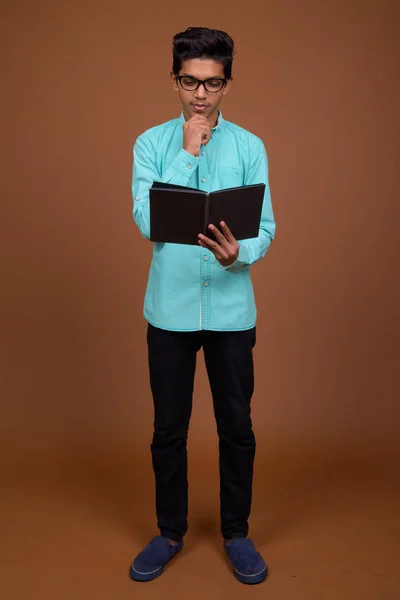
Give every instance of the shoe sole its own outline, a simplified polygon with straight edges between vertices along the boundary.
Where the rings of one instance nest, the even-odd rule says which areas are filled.
[[[136,571],[131,565],[129,574],[132,580],[143,582],[151,581],[155,579],[161,575],[164,571],[164,567],[162,566],[158,569],[150,573],[143,573]]]
[[[252,575],[244,575],[240,573],[239,573],[235,568],[233,572],[235,576],[240,582],[245,584],[252,585],[257,584],[263,582],[266,578],[268,574],[268,570],[266,565],[265,568],[260,572],[256,574]]]

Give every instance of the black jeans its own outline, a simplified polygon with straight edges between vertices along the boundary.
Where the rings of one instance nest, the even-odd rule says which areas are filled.
[[[253,353],[256,332],[255,328],[247,331],[221,332],[208,331],[186,332],[175,332],[163,330],[149,325],[147,336],[151,387],[154,403],[154,432],[151,448],[156,487],[156,508],[158,527],[162,535],[178,542],[188,531],[187,437],[192,408],[192,399],[197,352],[203,347],[207,371],[210,384],[219,440],[220,504],[221,532],[225,540],[247,536],[252,496],[253,468],[256,444],[252,425],[250,404],[254,386]]]

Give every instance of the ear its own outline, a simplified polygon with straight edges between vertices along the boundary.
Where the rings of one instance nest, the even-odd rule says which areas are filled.
[[[173,83],[173,87],[175,91],[178,91],[178,84],[176,79],[176,75],[171,71],[170,76]]]
[[[229,79],[226,84],[224,89],[223,90],[223,95],[227,94],[230,89],[231,85],[233,81],[233,78]]]

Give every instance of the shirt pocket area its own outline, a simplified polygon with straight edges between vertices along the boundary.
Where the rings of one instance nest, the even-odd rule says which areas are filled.
[[[222,166],[219,170],[219,177],[221,184],[222,188],[237,187],[243,185],[243,171],[241,167],[237,166]]]

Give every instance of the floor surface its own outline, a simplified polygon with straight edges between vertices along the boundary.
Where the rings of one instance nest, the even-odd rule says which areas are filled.
[[[311,467],[297,462],[296,468],[288,458],[272,470],[256,470],[250,535],[269,566],[269,578],[259,586],[246,586],[235,580],[222,546],[218,518],[218,475],[216,469],[192,465],[189,476],[190,524],[183,551],[169,564],[161,578],[149,583],[135,583],[128,576],[130,561],[156,532],[153,511],[153,484],[151,476],[135,478],[127,465],[109,463],[67,471],[60,469],[13,473],[4,477],[0,491],[1,529],[1,597],[5,600],[107,600],[140,598],[241,599],[246,596],[274,600],[400,600],[400,492],[392,466],[366,463],[328,464]]]

